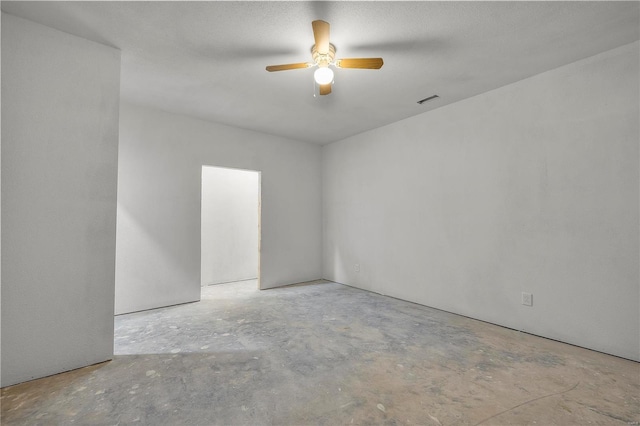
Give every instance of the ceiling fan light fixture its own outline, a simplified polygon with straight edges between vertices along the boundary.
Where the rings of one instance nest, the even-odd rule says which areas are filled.
[[[317,84],[322,85],[329,84],[333,82],[334,76],[334,72],[328,67],[319,67],[314,73],[314,78]]]

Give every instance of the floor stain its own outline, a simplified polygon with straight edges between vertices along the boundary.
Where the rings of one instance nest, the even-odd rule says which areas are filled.
[[[115,356],[112,361],[5,388],[0,393],[2,425],[42,424],[251,425],[303,425],[372,424],[469,425],[532,424],[549,425],[632,424],[640,422],[640,364],[394,299],[333,283],[314,283],[258,292],[255,281],[205,287],[201,302],[116,317]]]

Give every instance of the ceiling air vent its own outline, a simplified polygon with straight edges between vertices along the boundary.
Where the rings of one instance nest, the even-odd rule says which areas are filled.
[[[421,100],[417,101],[418,104],[422,104],[429,101],[433,100],[440,97],[438,95],[435,95],[428,97]]]

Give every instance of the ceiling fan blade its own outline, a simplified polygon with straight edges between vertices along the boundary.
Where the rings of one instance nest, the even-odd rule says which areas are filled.
[[[330,26],[327,22],[320,20],[314,20],[312,24],[314,34],[315,42],[316,49],[319,54],[325,55],[329,53],[329,40]]]
[[[336,66],[342,68],[372,69],[380,69],[383,65],[383,58],[347,58],[345,59],[340,59],[335,62]]]
[[[266,67],[266,70],[270,72],[287,70],[298,69],[307,68],[313,65],[313,64],[308,63],[303,63],[286,64],[280,65],[271,65]]]
[[[327,83],[329,84],[320,85],[319,91],[320,95],[327,95],[331,93],[331,83]]]

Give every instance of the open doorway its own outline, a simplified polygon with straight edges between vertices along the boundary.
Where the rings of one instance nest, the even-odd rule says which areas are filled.
[[[207,166],[202,166],[201,207],[201,287],[205,286],[242,281],[257,280],[259,289],[260,282],[260,172],[256,171]]]

